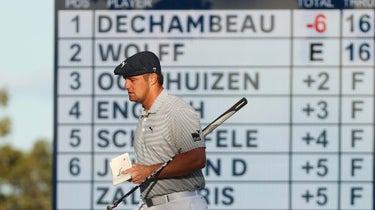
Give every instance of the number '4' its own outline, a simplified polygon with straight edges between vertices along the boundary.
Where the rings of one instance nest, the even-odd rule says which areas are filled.
[[[316,143],[319,144],[320,144],[324,147],[326,147],[328,143],[326,132],[326,130],[323,130],[319,136],[318,137]]]
[[[79,118],[81,114],[80,110],[79,101],[75,102],[71,109],[70,108],[69,115],[74,116],[75,116],[76,120],[77,119]]]

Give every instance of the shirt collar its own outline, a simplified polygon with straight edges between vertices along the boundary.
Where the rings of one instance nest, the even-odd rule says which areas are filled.
[[[168,95],[169,95],[166,89],[163,89],[161,93],[159,94],[148,112],[143,108],[142,107],[141,113],[141,117],[148,117],[150,113],[151,114],[154,114],[159,110],[161,106],[166,100]]]

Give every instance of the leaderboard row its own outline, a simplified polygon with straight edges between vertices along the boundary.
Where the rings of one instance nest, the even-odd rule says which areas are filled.
[[[260,10],[184,10],[172,11],[174,10],[134,11],[129,10],[125,13],[120,10],[69,11],[58,11],[58,17],[59,21],[58,38],[121,38],[125,37],[132,38],[145,38],[152,37],[163,38],[167,37],[182,38],[196,37],[203,38],[211,38],[258,37],[340,37],[373,37],[375,32],[374,30],[375,20],[374,10],[368,9],[356,10]]]
[[[372,124],[365,125],[361,124],[357,125],[294,125],[292,128],[288,125],[222,125],[205,138],[207,151],[211,153],[224,153],[228,152],[256,154],[295,153],[300,154],[302,153],[313,154],[326,153],[324,154],[351,153],[357,154],[373,152],[374,144],[373,140],[374,136]],[[98,153],[113,153],[120,154],[126,151],[133,151],[134,144],[133,139],[135,132],[135,125],[93,125],[58,125],[58,137],[59,141],[56,148],[58,153],[89,153],[93,152]]]
[[[302,124],[306,123],[311,124],[317,123],[336,124],[350,124],[373,123],[374,109],[374,100],[372,96],[295,96],[274,96],[270,97],[260,96],[248,97],[249,105],[242,110],[247,115],[238,115],[233,119],[229,119],[228,123],[232,122],[246,124],[259,124],[263,123],[276,124]],[[136,124],[141,110],[141,105],[136,103],[130,102],[125,95],[122,97],[118,96],[114,97],[104,97],[80,96],[79,98],[73,97],[59,97],[57,100],[58,104],[63,104],[63,106],[59,106],[57,115],[59,124],[66,124],[77,123],[90,125],[93,123],[99,124],[130,123]],[[184,99],[193,106],[200,116],[202,123],[209,123],[217,117],[221,113],[219,109],[211,109],[216,106],[221,103],[221,107],[231,107],[232,101],[236,101],[233,96],[229,98],[212,97],[203,99],[195,97],[184,97]]]
[[[352,153],[318,153],[314,154],[308,153],[290,153],[286,152],[249,154],[250,153],[212,153],[207,149],[208,154],[206,166],[203,170],[206,180],[211,181],[233,182],[238,181],[250,182],[259,181],[273,181],[286,182],[290,181],[297,182],[301,181],[322,182],[352,181],[355,182],[372,182],[374,171],[373,173],[372,152]],[[60,153],[58,159],[60,164],[57,168],[58,175],[57,178],[60,181],[104,181],[111,182],[113,178],[109,163],[113,158],[122,153],[98,153],[94,156],[89,153],[76,153]],[[134,154],[130,153],[133,158]]]
[[[280,38],[276,37],[272,38],[249,38],[227,39],[222,38],[210,39],[204,39],[200,38],[192,39],[185,38],[181,39],[175,39],[161,38],[156,40],[151,38],[147,38],[135,41],[129,38],[115,39],[60,39],[58,42],[58,65],[61,67],[114,67],[119,64],[122,60],[140,51],[148,50],[156,53],[164,66],[274,66],[278,67],[293,66],[350,66],[374,66],[374,36],[367,38],[362,37],[354,38],[342,38],[338,37],[334,38]]]
[[[278,95],[322,95],[369,96],[374,95],[374,67],[295,67],[291,68],[285,67],[237,67],[233,68],[227,67],[163,67],[164,87],[172,93],[183,95],[212,95],[232,94],[273,96]],[[98,68],[73,67],[69,68],[59,68],[57,86],[58,84],[58,96],[92,95],[101,96],[122,96],[126,97],[127,92],[124,89],[124,78],[113,75],[113,69],[107,68]]]
[[[237,182],[230,182],[226,183],[218,182],[207,182],[206,188],[201,193],[210,207],[214,209],[228,209],[243,210],[254,209],[265,210],[269,209],[288,210],[308,210],[319,209],[323,210],[342,209],[351,209],[372,210],[372,183],[368,182],[356,183],[347,182],[315,183],[306,183],[262,182],[249,182],[245,183]],[[57,209],[103,209],[110,205],[120,197],[131,189],[131,185],[126,185],[114,187],[108,184],[94,183],[89,182],[77,184],[71,183],[57,182],[58,194],[63,195],[57,198]],[[121,203],[123,209],[129,210],[133,209],[137,206],[139,199],[139,193],[133,193]],[[78,197],[81,198],[81,202],[70,202]]]

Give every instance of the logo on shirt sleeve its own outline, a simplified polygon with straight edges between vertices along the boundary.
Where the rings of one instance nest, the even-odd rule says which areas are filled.
[[[192,133],[192,137],[194,142],[201,141],[201,139],[200,130],[198,130],[194,133]]]

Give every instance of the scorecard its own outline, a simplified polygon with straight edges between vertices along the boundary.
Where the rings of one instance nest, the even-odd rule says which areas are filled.
[[[193,106],[200,116],[203,128],[234,103],[244,96],[249,104],[206,137],[207,164],[203,170],[206,180],[206,188],[201,192],[211,210],[374,210],[374,137],[375,115],[374,110],[375,88],[375,0],[287,0],[283,1],[261,0],[197,0],[193,1],[147,0],[55,0],[55,92],[53,210],[103,210],[135,186],[130,183],[113,186],[109,162],[113,158],[127,151],[134,162],[133,139],[141,105],[129,102],[123,79],[112,74],[115,66],[136,52],[150,50],[159,56],[164,77],[164,86],[170,93],[181,97]],[[121,203],[118,208],[130,210],[135,208],[140,197],[139,192],[135,192]]]

